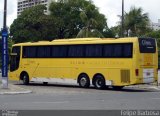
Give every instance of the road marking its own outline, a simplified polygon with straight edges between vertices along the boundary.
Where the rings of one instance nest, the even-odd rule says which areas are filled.
[[[43,103],[48,104],[58,104],[65,103],[69,103],[69,101],[58,101],[56,102],[33,102],[31,103],[41,104],[45,104]]]

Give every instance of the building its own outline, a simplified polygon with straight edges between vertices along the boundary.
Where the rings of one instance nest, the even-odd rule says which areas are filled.
[[[49,6],[52,1],[56,1],[54,0],[18,0],[17,5],[17,15],[20,15],[22,11],[23,11],[28,8],[41,4],[46,6],[47,8],[47,10],[43,12],[45,12],[45,14],[49,14]]]
[[[160,30],[160,19],[158,19],[158,23],[153,23],[152,21],[151,26],[151,28],[156,31],[159,30]]]

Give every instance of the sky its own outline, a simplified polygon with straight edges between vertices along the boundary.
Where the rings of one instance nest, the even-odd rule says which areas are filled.
[[[115,26],[119,20],[119,17],[117,16],[121,15],[122,1],[123,0],[92,0],[95,5],[99,8],[100,13],[104,14],[105,15],[107,19],[107,23],[109,27]],[[148,13],[151,21],[156,23],[156,21],[157,23],[159,18],[160,20],[160,0],[124,0],[124,11],[128,13],[132,5],[138,8],[141,7],[143,9],[143,13]],[[6,0],[8,1],[7,8],[7,26],[10,26],[17,17],[17,0]],[[0,0],[0,28],[4,27],[3,26],[3,16],[4,0]]]

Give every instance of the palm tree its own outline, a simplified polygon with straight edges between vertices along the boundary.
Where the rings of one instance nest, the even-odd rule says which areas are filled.
[[[128,33],[129,29],[131,32],[131,36],[139,36],[144,34],[146,30],[147,29],[148,29],[149,22],[148,13],[143,13],[142,14],[143,10],[144,9],[140,8],[131,7],[130,12],[125,14],[124,19],[125,17],[125,28]]]
[[[89,19],[84,11],[83,10],[80,14],[80,17],[85,26],[81,29],[77,35],[77,38],[94,37],[101,37],[102,39],[103,35],[96,29],[97,24],[96,20],[92,18]]]

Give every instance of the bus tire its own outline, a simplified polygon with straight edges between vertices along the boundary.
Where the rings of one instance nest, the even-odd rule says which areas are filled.
[[[113,89],[116,90],[120,90],[125,86],[113,86]]]
[[[81,74],[78,78],[78,82],[80,87],[84,88],[88,88],[90,85],[90,80],[88,76],[89,75],[83,74]]]
[[[22,80],[24,85],[28,85],[29,83],[29,77],[27,73],[25,73],[22,75],[22,79],[24,80]]]
[[[95,75],[93,79],[93,84],[96,89],[104,89],[106,87],[105,82],[105,80],[103,76],[101,75]]]

